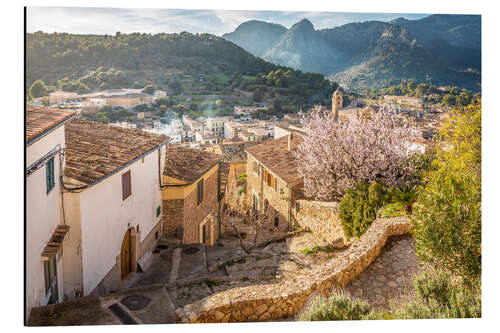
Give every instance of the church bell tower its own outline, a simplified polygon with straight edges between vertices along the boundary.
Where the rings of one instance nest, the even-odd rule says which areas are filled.
[[[338,112],[342,107],[343,102],[343,98],[342,94],[339,90],[339,88],[337,88],[335,92],[332,95],[332,113],[334,114],[335,120],[338,120]]]

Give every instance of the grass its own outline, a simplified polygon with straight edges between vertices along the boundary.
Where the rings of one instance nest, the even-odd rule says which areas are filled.
[[[247,175],[246,173],[242,173],[238,175],[238,179],[241,180],[247,180]]]
[[[307,255],[311,255],[315,254],[319,252],[325,252],[329,253],[333,251],[332,247],[328,245],[326,246],[315,246],[311,248],[305,248],[301,250],[302,253]]]

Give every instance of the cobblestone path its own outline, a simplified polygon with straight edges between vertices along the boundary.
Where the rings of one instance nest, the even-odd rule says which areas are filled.
[[[415,248],[414,239],[409,235],[389,237],[381,253],[371,265],[347,285],[346,290],[350,295],[358,297],[365,300],[373,306],[388,309],[391,298],[397,298],[401,295],[411,293],[412,287],[411,281],[414,275],[422,270],[419,260],[415,254],[414,249]]]

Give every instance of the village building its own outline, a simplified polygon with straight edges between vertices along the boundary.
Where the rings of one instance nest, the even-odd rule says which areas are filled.
[[[138,130],[115,127],[75,118],[65,126],[65,138],[66,142],[62,212],[64,220],[70,231],[63,242],[63,251],[64,299],[71,299],[92,294],[102,295],[126,286],[129,273],[137,271],[139,259],[155,247],[161,233],[161,198],[160,177],[164,159],[165,147],[168,137],[148,133]]]
[[[212,134],[214,136],[224,136],[224,125],[229,119],[226,117],[217,117],[213,118],[207,118],[205,122],[205,131]]]
[[[211,144],[216,144],[222,142],[222,138],[219,136],[214,135],[209,132],[195,132],[195,141],[199,142],[201,144],[206,144],[204,145]]]
[[[231,121],[229,122],[225,122],[224,125],[224,138],[228,140],[232,140],[239,137],[239,134],[244,131],[245,131],[246,127],[245,124],[240,123],[240,122]]]
[[[213,246],[221,233],[220,216],[220,175],[219,166],[224,156],[205,151],[176,145],[170,145],[167,150],[162,177],[162,216],[163,234],[167,237],[175,237],[185,244],[202,243]]]
[[[256,142],[242,142],[238,143],[231,143],[219,144],[213,147],[212,150],[214,153],[219,154],[224,156],[223,160],[223,164],[228,164],[227,187],[228,189],[233,181],[237,180],[239,176],[246,173],[247,155],[245,149],[253,146],[257,144]]]
[[[286,230],[292,228],[293,224],[292,217],[292,208],[293,202],[301,196],[303,184],[303,178],[298,174],[297,167],[297,162],[292,153],[294,147],[302,141],[302,136],[296,133],[293,133],[288,135],[273,139],[246,149],[247,155],[247,193],[249,200],[249,204],[255,212],[263,213],[267,211],[268,216],[274,219],[274,225],[281,230]]]
[[[405,105],[413,105],[411,106],[421,107],[423,104],[423,99],[421,98],[405,96],[385,95],[383,97],[384,101],[392,103],[400,104]]]
[[[65,134],[65,127],[68,121],[75,117],[75,112],[56,108],[27,106],[26,113],[26,135],[25,139],[26,155],[26,237],[25,260],[26,287],[25,292],[25,310],[28,318],[33,307],[56,303],[63,300],[63,266],[61,245],[69,228],[63,219],[62,208],[62,198],[60,188],[60,179],[64,162],[63,152],[66,147]]]

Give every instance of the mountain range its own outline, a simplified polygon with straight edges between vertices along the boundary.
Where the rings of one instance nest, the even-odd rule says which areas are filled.
[[[303,71],[321,73],[345,87],[352,89],[380,88],[405,80],[412,80],[416,82],[430,82],[436,85],[452,85],[479,91],[481,79],[481,15],[429,15],[419,20],[396,19],[389,22],[371,21],[346,24],[338,27],[316,30],[311,22],[305,18],[288,29],[282,25],[255,20],[242,23],[233,32],[225,34],[222,37],[240,46],[254,55],[276,64],[287,66]]]

